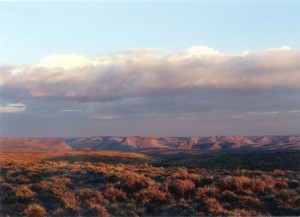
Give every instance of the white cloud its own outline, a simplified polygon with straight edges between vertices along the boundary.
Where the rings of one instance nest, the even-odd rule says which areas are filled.
[[[21,103],[7,103],[4,105],[0,105],[0,113],[17,113],[22,112],[26,110],[26,108],[25,104]]]
[[[282,46],[277,48],[273,48],[269,50],[292,50],[292,48],[286,45],[284,45]]]
[[[57,68],[70,69],[78,67],[83,67],[88,65],[91,64],[91,61],[85,57],[81,55],[77,54],[69,54],[61,55],[53,54],[51,55],[50,55],[41,59],[37,65],[37,67]]]
[[[218,51],[212,48],[205,46],[193,46],[187,49],[183,52],[183,56],[190,58],[205,56],[216,55],[220,55],[222,54]]]

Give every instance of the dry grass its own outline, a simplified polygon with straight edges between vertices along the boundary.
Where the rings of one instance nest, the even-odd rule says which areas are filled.
[[[29,161],[34,162],[44,160],[73,161],[97,161],[98,158],[100,162],[103,158],[100,157],[108,157],[121,158],[129,160],[131,159],[136,160],[144,160],[146,164],[147,161],[152,162],[153,160],[152,158],[146,155],[132,152],[110,151],[70,151],[52,152],[47,151],[43,152],[38,152],[40,153],[32,152],[0,152],[0,159],[3,161],[17,160],[24,161]]]
[[[0,198],[1,205],[0,216],[113,216],[260,216],[272,215],[281,216],[298,216],[300,212],[300,177],[298,172],[277,170],[268,172],[245,170],[207,170],[200,168],[189,169],[182,167],[155,167],[145,163],[129,165],[121,164],[109,164],[101,162],[78,161],[72,162],[54,159],[55,156],[76,156],[77,151],[68,153],[43,153],[36,155],[25,153],[23,159],[21,153],[15,155],[11,153],[0,159],[1,172],[0,183]],[[147,161],[147,157],[138,154],[115,152],[110,151],[101,153],[95,151],[95,156],[106,156],[110,157],[119,156],[130,158],[138,157]],[[93,157],[93,152],[87,152],[89,156]]]
[[[43,217],[47,216],[47,212],[46,211],[43,207],[38,204],[37,204],[33,203],[35,204],[30,204],[26,209],[25,207],[24,213],[26,216],[39,217]]]

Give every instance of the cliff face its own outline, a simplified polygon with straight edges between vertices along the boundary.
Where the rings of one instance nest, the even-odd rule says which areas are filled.
[[[199,150],[208,151],[238,151],[283,150],[300,150],[300,136],[222,136],[200,137],[140,137],[136,136],[128,137],[106,137],[96,136],[98,137],[80,138],[56,139],[50,139],[6,138],[0,138],[0,151],[57,151],[80,150],[107,150],[134,151],[149,149],[170,149],[168,148],[179,149]]]

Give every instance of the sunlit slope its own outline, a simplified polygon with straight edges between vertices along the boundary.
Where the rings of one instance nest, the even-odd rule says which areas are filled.
[[[37,152],[44,151],[69,151],[73,149],[68,145],[68,143],[67,145],[63,139],[41,138],[0,138],[0,151],[3,152],[32,152],[39,151]]]
[[[12,159],[16,161],[29,161],[33,162],[42,161],[57,161],[78,162],[102,162],[112,164],[124,163],[125,164],[151,163],[156,162],[156,158],[152,157],[142,154],[132,152],[110,151],[68,151],[66,152],[4,152],[0,153],[0,161],[8,161]]]

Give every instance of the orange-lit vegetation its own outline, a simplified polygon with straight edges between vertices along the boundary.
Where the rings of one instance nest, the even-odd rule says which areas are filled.
[[[111,164],[95,161],[73,161],[70,157],[85,154],[92,156],[99,157],[101,153],[72,152],[63,154],[46,153],[24,154],[19,153],[1,154],[1,166],[0,189],[1,207],[0,216],[128,216],[205,216],[209,215],[220,216],[243,216],[292,215],[296,216],[300,214],[300,177],[297,171],[280,170],[266,171],[238,169],[234,170],[208,170],[200,168],[188,169],[184,167],[156,167],[148,163],[152,161],[145,156],[136,154],[116,152],[102,152],[107,157],[125,157],[121,160],[135,158],[138,164],[123,164],[119,163]],[[142,160],[149,162],[142,164]],[[67,161],[61,156],[66,156]]]

